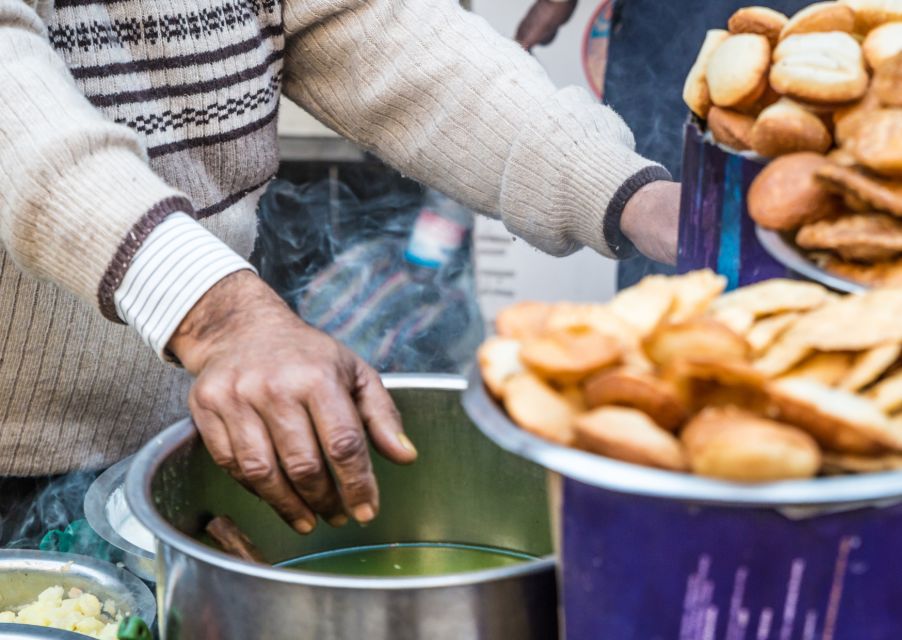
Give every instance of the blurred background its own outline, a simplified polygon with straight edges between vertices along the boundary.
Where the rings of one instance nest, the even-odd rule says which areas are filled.
[[[333,133],[291,102],[283,99],[279,121],[282,163],[278,177],[261,204],[260,240],[254,257],[263,275],[309,323],[324,328],[368,359],[380,371],[418,371],[464,373],[483,334],[490,332],[496,311],[518,300],[603,300],[614,294],[616,282],[615,263],[585,249],[565,259],[548,257],[514,238],[499,221],[473,215],[437,193],[428,193]],[[535,55],[558,86],[580,85],[599,95],[603,77],[611,1],[583,1],[550,46],[536,48]],[[473,0],[462,3],[511,38],[533,0]]]

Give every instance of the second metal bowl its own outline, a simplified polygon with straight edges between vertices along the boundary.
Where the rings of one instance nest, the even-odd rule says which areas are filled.
[[[860,283],[833,274],[817,265],[796,246],[782,233],[757,227],[756,232],[759,242],[772,257],[789,269],[805,278],[821,284],[835,291],[846,293],[855,293],[867,290],[869,287]]]
[[[35,601],[43,590],[59,585],[66,589],[76,588],[96,596],[101,602],[112,600],[123,615],[134,615],[140,617],[149,626],[153,624],[156,614],[155,599],[149,588],[134,575],[109,563],[80,555],[26,550],[0,550],[0,609],[18,607]],[[0,640],[8,636],[4,634],[19,633],[11,638],[25,637],[54,639],[73,638],[83,639],[87,637],[81,634],[71,633],[62,636],[42,627],[33,627],[38,635],[21,636],[25,631],[20,628],[26,625],[0,624]]]
[[[84,506],[85,516],[90,526],[100,537],[119,551],[122,563],[140,578],[151,583],[155,582],[154,564],[155,552],[138,546],[124,537],[122,532],[127,520],[131,520],[130,526],[144,528],[132,514],[125,497],[125,479],[132,461],[132,456],[121,461],[100,475],[90,487],[85,497]]]

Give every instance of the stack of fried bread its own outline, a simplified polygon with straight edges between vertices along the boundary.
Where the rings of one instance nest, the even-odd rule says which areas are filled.
[[[839,275],[872,286],[902,283],[902,0],[843,0],[814,3],[791,17],[763,7],[745,7],[729,19],[728,30],[710,30],[684,86],[684,100],[703,122],[714,140],[738,152],[750,151],[774,159],[757,179],[748,196],[748,213],[764,228],[792,234],[792,239],[820,266]]]
[[[496,319],[497,333],[482,345],[477,356],[484,383],[519,427],[552,442],[628,462],[739,482],[764,482],[812,477],[819,474],[902,469],[902,321],[902,289],[887,288],[841,297],[814,283],[775,279],[724,294],[725,279],[705,270],[680,276],[650,276],[605,304],[521,303],[504,310]]]

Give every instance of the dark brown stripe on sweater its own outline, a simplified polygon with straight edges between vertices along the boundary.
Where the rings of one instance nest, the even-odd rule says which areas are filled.
[[[217,62],[252,51],[262,45],[266,40],[283,34],[283,27],[279,24],[262,29],[255,37],[218,49],[194,54],[117,63],[105,64],[82,67],[75,67],[70,70],[74,78],[79,79],[151,71],[173,69]]]
[[[53,20],[47,26],[48,39],[58,52],[85,51],[97,52],[105,49],[144,48],[162,43],[167,44],[213,38],[223,40],[222,34],[234,33],[237,29],[252,25],[257,27],[282,20],[278,0],[218,0],[213,6],[156,14],[148,13],[147,7],[136,16],[113,18],[107,15],[105,19],[78,19],[68,22]]]
[[[214,204],[203,208],[196,211],[196,218],[200,220],[217,214],[225,210],[238,202],[249,194],[265,186],[275,176],[270,176],[263,181],[257,184],[230,195]]]
[[[112,94],[97,95],[87,96],[91,103],[97,107],[104,107],[139,102],[146,102],[160,99],[177,97],[226,89],[243,82],[257,78],[265,74],[274,63],[281,60],[283,51],[281,49],[269,54],[262,64],[216,79],[181,85],[167,85],[155,86],[149,89],[123,92]]]
[[[236,129],[215,135],[186,139],[171,143],[149,148],[147,153],[151,159],[167,154],[202,146],[214,145],[238,139],[263,128],[272,122],[278,114],[278,102],[272,111],[261,119]]]
[[[79,6],[98,5],[104,5],[106,6],[128,1],[130,0],[55,0],[54,5],[55,8],[59,8]]]
[[[147,211],[135,224],[119,246],[114,256],[106,270],[98,288],[98,297],[100,310],[107,319],[117,323],[121,323],[115,308],[114,295],[121,283],[135,255],[147,237],[159,223],[172,213],[183,212],[189,215],[194,215],[192,203],[182,196],[175,196],[163,200]]]
[[[145,137],[161,133],[173,133],[191,126],[205,126],[212,122],[225,122],[234,117],[256,112],[268,106],[277,105],[280,93],[281,71],[270,77],[266,85],[258,87],[239,96],[230,96],[221,101],[207,103],[201,107],[187,106],[178,110],[166,109],[159,112],[143,113],[130,119],[116,118],[115,123],[126,125]]]

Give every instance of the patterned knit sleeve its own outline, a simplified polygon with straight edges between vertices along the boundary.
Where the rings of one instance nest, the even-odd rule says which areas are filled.
[[[113,298],[135,254],[156,225],[174,211],[191,211],[191,202],[151,172],[137,136],[126,127],[109,122],[79,93],[65,65],[49,45],[41,19],[22,0],[0,0],[0,181],[0,242],[20,267],[39,278],[51,280],[99,308],[108,319],[118,321]]]
[[[633,193],[651,181],[670,178],[665,169],[635,153],[633,136],[620,117],[581,88],[556,89],[538,63],[514,43],[500,36],[481,18],[463,11],[454,0],[287,0],[284,12],[287,33],[285,93],[329,126],[377,154],[404,173],[422,181],[484,213],[500,216],[510,230],[549,254],[565,255],[587,245],[608,256],[625,257],[634,250],[619,228],[620,212]]]

